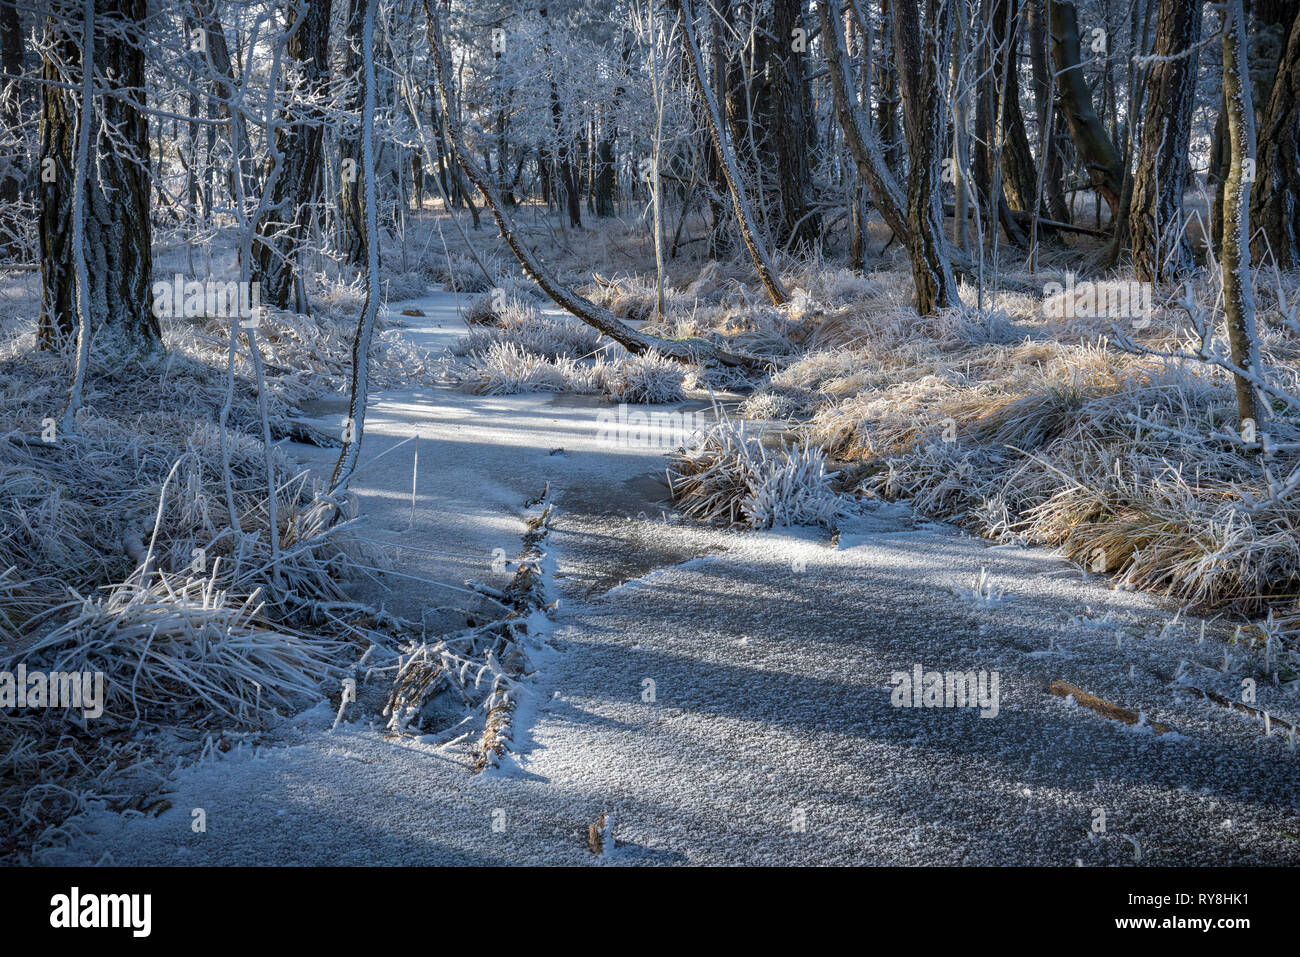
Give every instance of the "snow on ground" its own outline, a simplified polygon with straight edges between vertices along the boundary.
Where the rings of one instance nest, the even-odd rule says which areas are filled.
[[[367,418],[365,460],[353,485],[366,515],[363,534],[397,556],[394,575],[381,576],[365,596],[435,626],[454,625],[460,593],[428,582],[507,581],[492,552],[518,553],[524,507],[548,482],[560,513],[548,543],[561,602],[551,643],[520,716],[515,763],[474,777],[464,741],[386,740],[381,723],[355,722],[330,731],[334,716],[323,705],[281,728],[257,751],[239,747],[176,773],[170,808],[154,818],[98,813],[83,821],[84,835],[48,862],[140,864],[812,863],[899,864],[1079,864],[1300,863],[1300,756],[1279,732],[1171,686],[1179,667],[1204,687],[1232,693],[1221,641],[1147,596],[1115,591],[1042,550],[998,548],[884,505],[843,523],[838,538],[814,528],[747,533],[696,526],[675,515],[663,484],[663,450],[615,446],[597,437],[599,400],[547,395],[484,397],[442,389],[376,395]],[[1000,699],[996,718],[969,708],[894,708],[891,674],[922,670],[998,672]],[[426,314],[403,318],[413,339],[435,352],[463,332],[451,293],[393,306]],[[1168,736],[1114,722],[1046,692],[1060,678],[1175,728]],[[596,859],[587,848],[587,830],[604,812],[613,817],[614,854]],[[309,410],[337,429],[346,406],[327,400]],[[998,602],[979,602],[968,595],[983,569]],[[1276,692],[1261,681],[1259,707],[1282,711]],[[328,469],[332,452],[302,449],[303,457]],[[206,834],[191,830],[196,807],[206,813]]]

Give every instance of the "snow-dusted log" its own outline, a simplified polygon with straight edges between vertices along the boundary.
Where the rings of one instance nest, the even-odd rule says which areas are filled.
[[[1140,281],[1155,282],[1179,279],[1191,266],[1191,250],[1184,231],[1183,194],[1187,184],[1190,130],[1198,58],[1194,52],[1200,39],[1202,10],[1201,0],[1160,0],[1154,54],[1156,58],[1147,82],[1147,98],[1138,164],[1128,211],[1129,241],[1135,269]]]
[[[675,13],[682,28],[686,67],[693,85],[705,108],[704,113],[713,147],[719,158],[742,237],[768,296],[775,305],[782,305],[791,298],[776,273],[767,250],[757,231],[741,177],[739,167],[716,98],[708,80],[695,30],[693,15],[685,0],[669,0],[669,6]]]
[[[455,158],[466,175],[483,196],[497,223],[500,234],[525,271],[555,304],[634,353],[641,353],[652,349],[675,360],[694,362],[710,360],[733,366],[755,367],[761,362],[753,357],[730,354],[701,339],[664,339],[634,330],[611,312],[585,298],[559,281],[519,238],[505,205],[490,177],[478,164],[465,142],[454,110],[450,87],[450,66],[442,34],[440,15],[434,3],[425,0],[427,32],[434,61],[434,75]]]
[[[1246,169],[1255,161],[1255,133],[1250,80],[1246,64],[1246,26],[1242,0],[1228,0],[1222,8],[1223,30],[1222,35],[1223,91],[1229,138],[1229,160],[1223,186],[1223,235],[1221,259],[1224,306],[1232,361],[1237,368],[1256,376],[1260,370],[1250,259],[1249,234],[1250,177]],[[1251,422],[1251,431],[1260,427],[1263,405],[1259,402],[1256,388],[1246,376],[1237,373],[1234,377],[1240,423],[1244,429]]]

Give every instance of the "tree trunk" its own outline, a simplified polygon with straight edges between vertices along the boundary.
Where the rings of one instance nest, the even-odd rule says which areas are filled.
[[[1255,257],[1262,262],[1271,254],[1280,269],[1300,269],[1300,6],[1296,7],[1286,44],[1263,115],[1257,173],[1251,200],[1251,218],[1257,229],[1252,248]]]
[[[1255,154],[1254,117],[1248,68],[1246,62],[1246,28],[1242,0],[1229,0],[1223,7],[1224,32],[1222,37],[1223,85],[1229,138],[1229,162],[1223,185],[1223,239],[1221,260],[1224,308],[1232,360],[1236,367],[1251,375],[1259,375],[1260,367],[1250,263],[1249,232],[1249,213],[1250,187],[1246,171]],[[1248,422],[1260,428],[1263,406],[1259,403],[1255,386],[1243,375],[1234,376],[1240,423],[1246,429]]]
[[[281,171],[274,182],[272,199],[257,229],[258,241],[254,250],[255,271],[263,301],[286,311],[305,312],[307,307],[300,278],[300,253],[308,238],[309,226],[319,194],[324,118],[318,104],[287,104],[280,117],[283,124],[274,140]],[[304,0],[300,20],[286,47],[287,56],[301,76],[303,95],[313,98],[322,97],[328,88],[330,69],[329,58],[330,0]]]
[[[22,94],[18,77],[22,75],[24,42],[20,12],[17,5],[4,4],[0,9],[0,65],[7,77],[0,85],[0,122],[3,138],[0,172],[0,254],[11,258],[21,255],[23,224],[17,207],[23,182],[24,150],[21,108]]]
[[[763,32],[756,39],[760,74],[756,82],[753,117],[759,131],[758,169],[775,171],[774,188],[768,192],[767,201],[777,209],[775,230],[777,243],[810,250],[819,231],[819,218],[810,210],[811,177],[811,157],[816,149],[816,133],[812,123],[812,109],[805,77],[805,39],[796,50],[795,29],[802,29],[802,0],[774,0],[771,34]]]
[[[991,27],[995,53],[995,83],[1000,91],[996,105],[997,131],[996,142],[1001,158],[1004,193],[1013,210],[1033,212],[1037,206],[1037,171],[1025,127],[1020,101],[1018,68],[1021,18],[1018,0],[995,0]]]
[[[1044,4],[1046,0],[1027,0],[1025,8],[1026,24],[1028,33],[1036,117],[1040,132],[1052,127],[1052,134],[1047,144],[1045,166],[1043,173],[1045,200],[1049,217],[1061,222],[1070,222],[1070,214],[1063,188],[1064,170],[1061,135],[1064,124],[1052,120],[1060,115],[1055,105],[1055,81],[1050,76],[1049,56]]]
[[[360,136],[350,131],[340,142],[340,170],[338,204],[338,213],[340,225],[340,251],[345,262],[360,267],[367,262],[367,236],[363,216],[360,184],[361,166]],[[345,107],[350,114],[359,115],[362,111],[363,30],[365,15],[365,0],[347,0],[347,23],[344,35],[345,82],[349,84]]]
[[[878,79],[877,92],[876,127],[883,156],[888,170],[896,179],[903,175],[903,136],[899,121],[900,101],[898,65],[895,58],[892,40],[892,25],[891,0],[880,0],[881,18],[882,22],[880,58],[875,73]],[[855,13],[859,13],[858,0],[850,0]]]
[[[923,40],[918,8],[904,2],[894,6],[894,46],[901,79],[904,125],[910,165],[907,193],[909,248],[916,288],[918,311],[925,316],[959,301],[942,228],[943,206],[938,195],[945,126],[944,78],[950,53],[950,4],[945,0],[926,0],[927,26]]]
[[[242,196],[245,201],[256,194],[257,190],[254,180],[253,162],[245,115],[241,110],[231,108],[230,102],[235,97],[238,86],[223,27],[216,13],[214,0],[193,0],[191,5],[196,24],[204,31],[204,47],[213,85],[213,100],[217,100],[220,113],[227,118],[227,131],[235,163],[227,172],[227,190],[232,204],[239,204]],[[236,183],[235,176],[242,177],[242,183]]]
[[[1128,213],[1129,243],[1137,276],[1141,281],[1156,283],[1180,279],[1192,266],[1191,250],[1185,234],[1183,197],[1187,184],[1191,119],[1196,83],[1198,56],[1192,51],[1200,41],[1202,10],[1200,0],[1160,0],[1154,54],[1158,58],[1148,76],[1145,114],[1139,156]]]
[[[1107,203],[1113,222],[1118,215],[1123,183],[1123,162],[1094,108],[1091,94],[1081,64],[1081,52],[1076,8],[1074,4],[1055,0],[1048,0],[1048,7],[1053,62],[1059,77],[1060,102],[1078,155],[1089,175],[1092,186]]]
[[[151,307],[150,153],[144,105],[145,74],[143,50],[127,38],[146,21],[146,0],[94,0],[96,85],[107,94],[99,97],[85,186],[85,258],[88,276],[89,321],[94,340],[89,348],[107,362],[146,357],[161,350],[160,324]],[[53,85],[42,87],[41,156],[38,197],[43,297],[38,336],[41,346],[51,348],[70,337],[77,328],[75,257],[67,224],[73,220],[74,154],[79,94]],[[66,66],[75,70],[81,61],[79,41],[70,34],[73,24],[49,21],[46,38]],[[69,82],[58,65],[47,58],[42,61],[42,79],[54,84]],[[105,133],[105,128],[117,131],[111,140]]]
[[[845,43],[843,10],[840,0],[827,0],[818,3],[823,49],[828,60],[830,84],[834,103],[846,143],[857,167],[859,177],[871,195],[872,201],[899,241],[908,244],[911,231],[907,220],[905,195],[893,175],[883,147],[856,103],[853,79],[849,71],[847,48]]]

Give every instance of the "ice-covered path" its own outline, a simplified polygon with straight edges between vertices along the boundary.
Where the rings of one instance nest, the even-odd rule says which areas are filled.
[[[549,482],[559,515],[549,542],[561,601],[554,633],[517,741],[518,767],[474,777],[463,745],[391,741],[360,722],[331,732],[328,708],[309,711],[254,755],[241,748],[176,774],[171,808],[153,819],[101,813],[86,821],[86,835],[50,861],[182,864],[362,864],[593,863],[585,831],[603,812],[613,816],[614,863],[934,863],[1043,864],[1300,863],[1300,756],[1277,729],[1267,738],[1260,723],[1170,686],[1181,659],[1198,685],[1236,696],[1236,678],[1212,670],[1223,663],[1224,645],[1146,597],[1112,590],[1040,550],[994,548],[888,506],[844,522],[837,540],[812,528],[738,534],[676,520],[658,482],[663,454],[597,440],[597,402],[550,396],[483,397],[435,389],[376,396],[367,419],[365,466],[353,484],[367,515],[364,535],[399,556],[391,592],[374,592],[395,612],[439,623],[458,594],[424,582],[504,581],[492,568],[493,549],[517,553],[525,503]],[[1000,696],[995,718],[969,708],[896,708],[891,701],[891,674],[922,671],[997,672]],[[1060,678],[1172,726],[1174,735],[1121,725],[1046,692]],[[434,350],[462,331],[450,293],[393,307],[420,310],[409,335]],[[1259,707],[1294,717],[1295,701],[1260,682]],[[996,602],[964,596],[984,567]],[[337,426],[344,409],[326,402],[314,410]],[[205,812],[205,834],[190,827],[197,807]]]

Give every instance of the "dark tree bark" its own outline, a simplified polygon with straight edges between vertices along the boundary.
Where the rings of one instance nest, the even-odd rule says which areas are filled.
[[[1072,140],[1081,161],[1088,172],[1093,189],[1107,202],[1113,222],[1118,215],[1123,183],[1123,161],[1096,112],[1082,66],[1076,5],[1058,0],[1048,0],[1048,7],[1052,55],[1058,77],[1060,106],[1065,114]]]
[[[1202,8],[1200,0],[1160,0],[1154,54],[1158,58],[1148,76],[1145,114],[1139,155],[1128,213],[1129,243],[1137,276],[1143,282],[1161,282],[1179,279],[1192,265],[1191,247],[1185,235],[1183,199],[1188,177],[1190,129],[1195,92],[1198,57],[1192,51],[1200,41]]]
[[[774,230],[777,243],[810,249],[819,231],[819,218],[811,210],[811,180],[810,159],[816,148],[816,131],[812,124],[812,109],[805,69],[806,49],[795,49],[794,30],[802,28],[802,0],[773,0],[773,14],[770,32],[764,31],[756,38],[756,58],[759,64],[754,93],[754,119],[759,135],[757,170],[775,173],[765,199],[776,211]]]
[[[898,70],[892,39],[892,25],[891,0],[880,0],[881,18],[881,47],[875,73],[877,80],[876,98],[877,106],[875,116],[876,128],[885,162],[890,172],[896,177],[901,177],[903,172],[903,155],[905,146],[899,119],[901,100]]]
[[[938,194],[946,123],[944,87],[951,41],[950,4],[945,0],[926,0],[926,27],[923,39],[918,7],[902,2],[894,5],[894,48],[900,74],[904,124],[910,164],[907,192],[909,250],[917,293],[917,309],[923,316],[959,301],[943,232],[943,206]]]
[[[1070,212],[1064,194],[1064,167],[1062,147],[1062,132],[1066,126],[1055,105],[1054,82],[1050,78],[1049,54],[1045,16],[1045,0],[1026,0],[1025,8],[1026,26],[1028,34],[1036,118],[1041,132],[1052,126],[1052,134],[1047,143],[1045,165],[1043,173],[1044,199],[1049,217],[1061,222],[1070,222]],[[1043,135],[1040,131],[1039,140],[1041,145]]]
[[[132,36],[146,21],[146,0],[95,0],[95,85],[105,93],[97,98],[87,174],[84,245],[88,274],[92,351],[106,362],[146,357],[161,350],[160,326],[151,308],[150,285],[152,271],[148,127],[143,109],[145,84],[144,52]],[[70,234],[79,92],[52,85],[70,81],[48,58],[42,62],[42,78],[51,82],[42,88],[41,155],[38,195],[43,298],[38,340],[43,347],[52,347],[74,335],[77,328],[76,287]],[[76,70],[80,64],[78,5],[57,5],[46,27],[47,37],[65,64]],[[112,139],[104,134],[106,127],[118,131]]]
[[[323,117],[318,105],[306,102],[282,113],[283,125],[277,133],[275,149],[280,155],[280,171],[273,184],[273,194],[268,211],[257,226],[258,241],[254,249],[254,274],[261,283],[261,298],[265,302],[287,311],[306,312],[307,304],[299,272],[299,252],[308,239],[311,219],[319,196],[323,147]],[[287,55],[300,78],[303,97],[320,98],[329,86],[330,0],[304,0],[299,19],[287,45]]]
[[[1022,19],[1018,0],[996,0],[993,4],[991,30],[994,45],[995,89],[1001,91],[995,102],[996,144],[1001,157],[1004,193],[1013,210],[1031,212],[1035,209],[1038,187],[1036,166],[1027,135],[1020,100],[1018,66]]]
[[[0,6],[0,65],[7,77],[0,86],[0,127],[4,141],[0,146],[0,249],[5,256],[16,256],[22,252],[21,234],[23,226],[16,207],[21,195],[24,154],[21,124],[22,91],[17,77],[22,75],[24,46],[21,17],[17,4]]]
[[[1252,252],[1261,263],[1271,254],[1280,269],[1300,268],[1300,5],[1297,5],[1284,49],[1263,114],[1258,140],[1259,146],[1256,177],[1251,198],[1251,219],[1259,231],[1254,237]]]
[[[360,183],[361,157],[360,135],[355,131],[350,130],[340,141],[340,166],[338,208],[340,247],[345,262],[359,267],[366,263],[366,240]],[[346,100],[346,109],[353,114],[360,117],[363,96],[361,73],[363,62],[362,50],[365,0],[347,0],[347,23],[344,35],[344,60],[345,82],[351,83]]]

